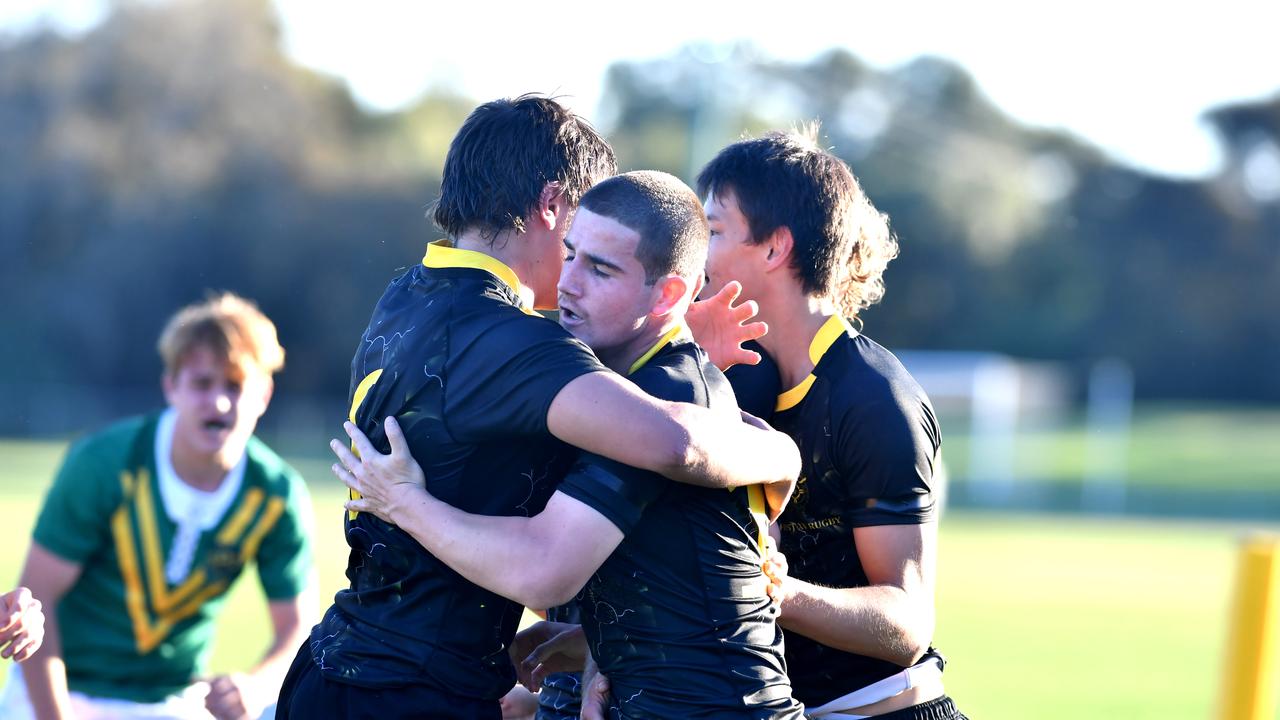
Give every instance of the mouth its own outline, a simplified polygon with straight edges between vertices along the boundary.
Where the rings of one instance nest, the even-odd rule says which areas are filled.
[[[562,324],[569,325],[580,323],[582,322],[582,317],[569,306],[561,305],[559,309],[559,316]]]
[[[217,418],[212,418],[203,421],[202,428],[207,431],[216,432],[225,432],[231,428],[231,424],[225,420]]]

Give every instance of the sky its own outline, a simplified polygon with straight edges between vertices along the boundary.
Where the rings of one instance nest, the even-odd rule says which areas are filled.
[[[610,3],[594,3],[591,12],[568,12],[568,4],[549,6],[503,1],[429,3],[406,0],[274,0],[282,20],[286,51],[298,62],[344,79],[359,102],[375,110],[395,110],[433,87],[450,87],[479,100],[531,91],[554,92],[590,118],[598,118],[604,71],[612,61],[658,58],[694,41],[720,47],[746,39],[773,57],[801,62],[832,47],[844,47],[875,67],[891,68],[922,55],[945,56],[966,68],[986,95],[1012,117],[1031,126],[1065,129],[1098,146],[1113,157],[1149,171],[1179,177],[1201,177],[1213,173],[1222,158],[1202,114],[1216,105],[1280,95],[1279,3],[1272,0],[1195,0],[1178,4],[1129,0],[1023,3],[977,0],[942,2],[835,0],[789,0],[785,3],[653,0],[611,8]],[[105,13],[106,0],[5,0],[0,5],[0,32],[14,33],[50,25],[72,34],[92,27]]]

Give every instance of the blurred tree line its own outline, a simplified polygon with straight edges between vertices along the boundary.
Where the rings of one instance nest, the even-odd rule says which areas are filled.
[[[427,218],[448,141],[477,100],[434,91],[401,112],[373,115],[357,106],[341,82],[294,65],[283,55],[276,18],[266,0],[120,4],[97,29],[71,40],[49,32],[0,39],[0,295],[3,307],[0,378],[10,394],[51,382],[103,387],[152,385],[160,369],[152,345],[166,315],[210,288],[234,290],[255,299],[278,324],[289,358],[280,392],[340,397],[346,393],[349,357],[370,309],[391,276],[419,259],[422,246],[439,235]],[[702,163],[739,135],[820,118],[824,143],[849,162],[878,206],[890,214],[903,254],[889,268],[887,300],[864,314],[868,333],[891,347],[993,350],[1085,366],[1101,357],[1120,357],[1133,364],[1141,397],[1280,401],[1280,193],[1280,98],[1218,109],[1210,117],[1229,158],[1220,176],[1201,181],[1170,180],[1115,163],[1082,141],[1059,132],[1021,127],[989,103],[962,68],[928,57],[884,73],[839,50],[798,65],[770,60],[745,47],[690,47],[667,59],[611,67],[599,126],[613,141],[625,168],[661,168],[691,180]]]

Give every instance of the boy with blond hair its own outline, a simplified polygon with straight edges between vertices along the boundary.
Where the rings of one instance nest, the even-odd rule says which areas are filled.
[[[228,292],[184,308],[170,319],[157,345],[164,362],[163,389],[169,407],[161,412],[123,420],[72,445],[49,491],[36,524],[21,582],[46,604],[45,647],[10,680],[0,704],[2,718],[132,717],[231,718],[258,717],[270,706],[294,648],[310,626],[316,602],[309,531],[310,505],[303,479],[252,434],[272,395],[272,375],[283,367],[284,355],[273,324],[250,302]],[[274,631],[270,649],[252,670],[205,679],[216,618],[232,583],[250,561],[256,563]]]

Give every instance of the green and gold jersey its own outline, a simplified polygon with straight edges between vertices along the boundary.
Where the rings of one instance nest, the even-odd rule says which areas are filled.
[[[124,420],[72,446],[45,500],[34,531],[34,540],[48,550],[83,567],[79,578],[57,606],[69,688],[93,696],[152,703],[182,689],[203,674],[212,648],[213,624],[228,589],[249,561],[256,562],[259,579],[269,600],[291,599],[304,590],[312,571],[308,492],[300,476],[255,437],[247,446],[244,478],[231,506],[214,528],[201,534],[190,569],[184,581],[172,585],[165,577],[165,562],[176,528],[165,511],[156,477],[156,438],[158,415]]]

